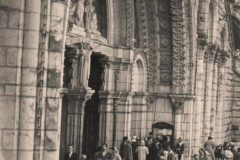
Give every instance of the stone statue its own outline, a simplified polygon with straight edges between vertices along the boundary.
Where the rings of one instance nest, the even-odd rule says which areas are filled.
[[[91,13],[90,24],[90,31],[95,34],[100,35],[102,34],[98,31],[98,26],[97,21],[98,23],[97,19],[97,16],[95,12],[94,13],[94,9]]]
[[[72,2],[69,13],[69,28],[67,29],[71,30],[73,26],[74,25],[78,26],[82,28],[84,28],[84,24],[83,20],[85,8],[84,4],[84,0],[77,0],[73,2]]]
[[[84,25],[83,19],[84,13],[84,0],[78,0],[76,3],[76,7],[74,15],[75,17],[75,23],[76,25],[82,27],[83,29]]]

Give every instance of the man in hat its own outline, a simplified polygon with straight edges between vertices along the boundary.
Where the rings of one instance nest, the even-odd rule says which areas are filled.
[[[132,148],[128,141],[128,137],[123,137],[123,141],[120,147],[120,154],[122,158],[122,160],[133,160]]]
[[[215,160],[214,150],[215,148],[215,144],[212,137],[210,136],[209,135],[208,139],[204,144],[204,148],[210,155],[212,160]]]

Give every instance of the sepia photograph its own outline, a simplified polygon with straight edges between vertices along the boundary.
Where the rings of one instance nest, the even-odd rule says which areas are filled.
[[[0,160],[240,160],[240,0],[0,0]]]

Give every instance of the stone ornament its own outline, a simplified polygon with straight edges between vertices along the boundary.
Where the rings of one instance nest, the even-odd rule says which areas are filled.
[[[172,88],[171,92],[176,94],[180,94],[183,93],[184,84],[185,76],[185,61],[184,63],[185,57],[185,35],[184,31],[185,29],[183,17],[183,2],[178,0],[173,0],[171,3],[172,19],[172,23],[173,43],[173,69],[172,84]]]
[[[168,11],[168,5],[165,3],[160,3],[158,9],[159,7],[159,11],[164,12]]]
[[[68,30],[71,30],[74,24],[75,25],[79,27],[84,28],[84,24],[83,20],[85,9],[84,0],[71,0],[71,2],[69,12],[69,26]]]
[[[174,109],[175,113],[181,113],[184,107],[185,97],[183,97],[171,95],[170,97],[171,101],[172,104]]]

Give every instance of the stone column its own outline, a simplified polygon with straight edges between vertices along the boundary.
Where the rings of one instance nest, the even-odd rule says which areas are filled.
[[[58,122],[61,118],[61,115],[59,115],[59,110],[61,110],[59,103],[61,103],[61,98],[56,96],[58,89],[62,87],[63,67],[63,63],[65,48],[65,41],[67,28],[68,18],[69,0],[45,0],[45,3],[49,5],[50,10],[49,11],[49,20],[41,24],[43,29],[45,28],[49,28],[49,32],[41,32],[42,35],[47,34],[48,36],[47,41],[46,39],[47,46],[45,46],[46,50],[45,59],[47,62],[45,69],[46,69],[46,83],[45,81],[46,87],[46,106],[43,105],[43,109],[42,113],[43,117],[42,124],[42,133],[40,141],[35,141],[35,147],[37,151],[40,147],[40,157],[36,151],[35,155],[36,155],[35,159],[50,159],[53,157],[59,158],[59,151],[60,130],[62,130],[58,126]],[[43,6],[43,11],[47,10]]]
[[[195,115],[195,120],[193,128],[193,138],[195,143],[193,144],[194,152],[194,153],[198,153],[198,151],[201,146],[201,132],[202,134],[201,127],[202,121],[201,116],[202,118],[203,100],[202,102],[203,94],[202,90],[203,86],[203,77],[204,79],[203,72],[203,66],[204,62],[203,62],[205,50],[207,46],[207,43],[205,38],[198,38],[197,58],[197,62],[196,79],[196,88],[195,92],[196,96],[194,110],[193,108]]]
[[[174,126],[174,141],[175,143],[180,136],[181,138],[181,131],[182,115],[184,104],[185,98],[180,95],[171,95],[171,101],[173,106],[174,112],[174,119],[175,117]]]
[[[218,67],[219,57],[219,53],[218,50],[215,56],[213,67],[213,72],[212,89],[211,110],[210,127],[210,134],[213,138],[215,134],[216,125],[215,127],[216,113],[216,109],[218,104],[217,103],[217,91],[218,75]]]
[[[216,143],[219,144],[223,142],[222,131],[222,123],[223,113],[224,95],[224,83],[225,65],[227,61],[227,54],[223,51],[219,51],[221,52],[220,59],[218,67],[218,84],[217,88],[218,92],[217,97],[217,101],[218,103],[216,111],[216,133],[215,131],[216,137]]]
[[[117,136],[116,138],[117,126],[117,106],[118,108],[117,100],[119,99],[115,98],[113,100],[113,140],[112,147],[115,147],[116,145],[116,140]]]
[[[216,52],[218,48],[218,46],[216,45],[211,45],[213,46],[209,46],[205,53],[205,57],[207,61],[206,64],[207,62],[206,75],[207,73],[206,82],[206,91],[205,95],[206,99],[205,100],[205,104],[204,109],[205,107],[204,124],[204,133],[203,137],[207,138],[210,134],[210,124],[211,108],[212,84],[213,67],[213,63]],[[206,138],[205,140],[207,140]]]
[[[67,95],[69,102],[68,100],[67,127],[67,135],[66,144],[67,146],[71,144],[74,146],[75,150],[78,154],[79,155],[81,154],[83,150],[82,148],[83,142],[83,137],[84,117],[84,113],[85,105],[86,101],[90,99],[90,98],[94,92],[93,90],[70,90]]]
[[[106,143],[110,146],[112,146],[112,139],[113,131],[112,133],[113,116],[112,111],[113,113],[113,99],[111,99],[112,95],[111,94],[113,93],[103,91],[99,91],[100,105],[100,110],[99,127],[99,145]]]

